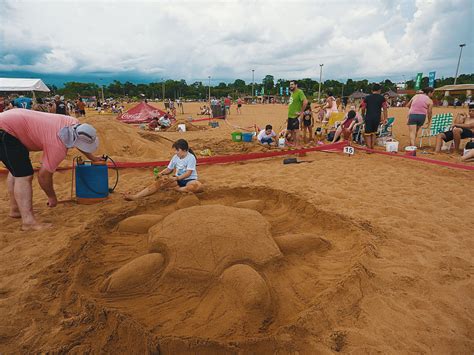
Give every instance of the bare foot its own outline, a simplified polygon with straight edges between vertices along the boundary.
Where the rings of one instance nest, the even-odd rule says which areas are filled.
[[[47,229],[52,227],[52,223],[37,223],[33,224],[23,224],[21,228],[22,231],[38,231]]]
[[[19,211],[10,211],[9,216],[9,217],[14,218],[21,218],[21,215]]]

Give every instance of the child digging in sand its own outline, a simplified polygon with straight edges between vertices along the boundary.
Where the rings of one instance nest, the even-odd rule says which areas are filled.
[[[174,143],[172,147],[176,150],[176,154],[172,158],[167,168],[159,173],[155,182],[136,194],[125,194],[124,197],[127,200],[136,200],[153,194],[162,189],[173,189],[180,192],[196,193],[202,191],[202,184],[197,180],[196,159],[186,140],[180,139]],[[172,172],[176,172],[173,177],[168,177]]]

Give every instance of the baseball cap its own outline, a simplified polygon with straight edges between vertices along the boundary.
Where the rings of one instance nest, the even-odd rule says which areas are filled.
[[[92,126],[88,124],[80,124],[75,126],[75,130],[77,134],[77,138],[74,142],[74,146],[84,152],[88,153],[92,153],[97,150],[99,143],[99,138],[98,140],[96,129]]]

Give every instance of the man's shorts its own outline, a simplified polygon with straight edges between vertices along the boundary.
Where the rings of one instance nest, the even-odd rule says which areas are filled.
[[[189,183],[196,180],[192,179],[186,179],[184,180],[177,180],[178,186],[180,187],[184,187]]]
[[[461,139],[472,138],[474,137],[474,132],[473,134],[472,130],[466,128],[462,128],[461,137]],[[448,131],[443,133],[445,136],[446,137],[442,139],[446,142],[450,141],[454,139],[453,135],[453,131]]]
[[[299,119],[297,118],[288,118],[287,129],[288,130],[298,130],[300,125]]]
[[[376,120],[366,120],[365,123],[365,134],[373,134],[377,132],[380,124],[380,119]]]
[[[0,129],[0,160],[4,163],[6,167],[14,177],[21,177],[32,176],[34,173],[32,165],[29,156],[29,152],[27,148],[15,137]]]
[[[422,114],[409,114],[408,119],[408,125],[415,125],[419,127],[423,126],[424,123],[426,118],[426,115]]]

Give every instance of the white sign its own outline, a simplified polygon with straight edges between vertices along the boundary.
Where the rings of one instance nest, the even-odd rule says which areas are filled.
[[[350,155],[354,155],[355,151],[354,147],[350,146],[346,146],[343,148],[343,152],[346,154]]]

